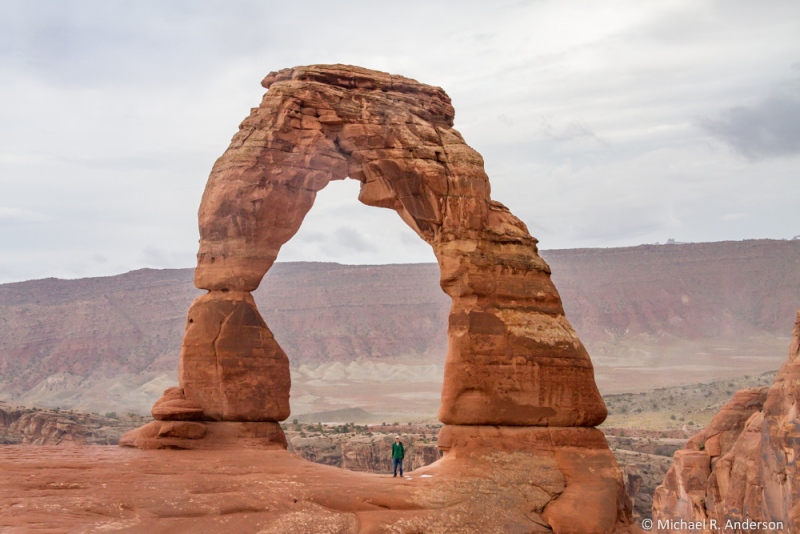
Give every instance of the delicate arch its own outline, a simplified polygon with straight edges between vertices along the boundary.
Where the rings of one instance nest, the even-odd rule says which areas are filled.
[[[269,91],[241,125],[230,146],[212,169],[199,211],[200,241],[195,284],[210,291],[192,304],[181,356],[180,382],[186,401],[202,409],[204,419],[236,421],[279,421],[288,417],[289,376],[287,359],[256,310],[249,292],[255,289],[276,258],[281,247],[297,232],[317,193],[331,181],[350,177],[361,182],[359,198],[365,204],[393,209],[423,239],[432,246],[440,267],[442,288],[452,299],[440,418],[443,423],[461,425],[593,426],[603,422],[607,412],[595,385],[591,360],[567,320],[546,264],[524,224],[490,196],[490,187],[481,156],[453,128],[454,110],[445,91],[406,78],[349,66],[304,66],[269,74],[261,84]]]

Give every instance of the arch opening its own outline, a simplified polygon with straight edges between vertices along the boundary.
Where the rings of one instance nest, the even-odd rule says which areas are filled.
[[[291,380],[289,421],[298,416],[358,408],[372,414],[375,422],[435,417],[440,398],[446,341],[447,311],[451,301],[438,287],[438,267],[430,246],[418,238],[394,213],[364,205],[358,200],[359,182],[351,179],[328,183],[317,195],[297,234],[282,247],[276,262],[253,295],[260,311],[289,360]]]
[[[281,249],[276,262],[313,261],[360,265],[379,264],[435,263],[436,259],[430,246],[423,241],[393,212],[387,209],[377,210],[358,201],[360,182],[350,178],[339,181],[332,181],[317,193],[313,206],[304,219],[298,231]]]

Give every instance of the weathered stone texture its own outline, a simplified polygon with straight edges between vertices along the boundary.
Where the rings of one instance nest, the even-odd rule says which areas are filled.
[[[246,291],[211,291],[193,301],[188,313],[187,324],[182,346],[179,370],[179,381],[186,399],[203,408],[204,419],[219,421],[282,421],[290,415],[289,401],[290,377],[288,359],[261,317],[251,294]]]
[[[788,359],[781,368],[774,383],[767,391],[757,388],[738,392],[703,431],[691,439],[685,449],[675,454],[675,463],[655,492],[652,519],[698,521],[715,519],[718,525],[745,520],[767,523],[774,522],[784,525],[780,532],[800,532],[800,483],[797,462],[800,451],[800,422],[798,418],[798,402],[800,398],[800,312],[798,312]],[[777,531],[769,528],[750,528],[749,532],[767,533]],[[703,532],[719,532],[712,529]]]

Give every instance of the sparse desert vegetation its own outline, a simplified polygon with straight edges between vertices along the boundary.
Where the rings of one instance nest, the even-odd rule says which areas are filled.
[[[608,395],[604,397],[608,409],[609,415],[603,426],[607,433],[613,428],[624,434],[626,428],[642,430],[654,430],[658,431],[677,430],[687,437],[693,434],[706,425],[722,406],[730,400],[735,392],[745,388],[771,385],[776,375],[776,370],[760,374],[657,389],[645,392]],[[669,437],[677,437],[671,433]]]

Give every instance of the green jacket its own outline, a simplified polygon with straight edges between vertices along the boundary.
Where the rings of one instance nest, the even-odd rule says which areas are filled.
[[[402,443],[396,442],[392,444],[392,459],[404,459],[404,448]]]

